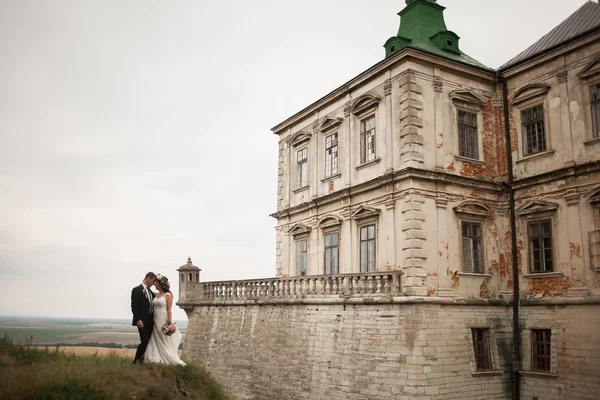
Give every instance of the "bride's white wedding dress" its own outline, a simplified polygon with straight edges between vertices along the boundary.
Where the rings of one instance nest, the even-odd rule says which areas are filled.
[[[169,365],[187,365],[178,357],[178,348],[182,338],[182,335],[178,328],[171,336],[165,335],[162,331],[162,326],[168,321],[167,310],[166,296],[171,294],[167,294],[159,298],[157,297],[153,300],[154,310],[154,326],[151,338],[144,356],[144,362],[149,363],[153,363]]]

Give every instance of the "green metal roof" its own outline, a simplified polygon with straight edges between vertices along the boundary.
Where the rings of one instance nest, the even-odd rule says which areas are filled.
[[[479,68],[492,71],[494,70],[488,67],[462,52],[459,46],[460,37],[446,27],[443,14],[445,7],[437,4],[437,0],[406,0],[406,7],[399,14],[401,19],[398,34],[388,39],[384,45],[386,52],[386,59],[404,48],[409,47]]]

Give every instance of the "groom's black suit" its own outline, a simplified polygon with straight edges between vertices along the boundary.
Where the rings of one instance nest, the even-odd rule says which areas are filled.
[[[146,290],[142,284],[140,284],[132,289],[131,298],[131,307],[133,315],[132,325],[137,326],[137,321],[143,321],[143,329],[138,328],[141,343],[138,347],[134,359],[134,363],[141,362],[144,355],[153,330],[153,314],[151,311],[151,302],[155,295],[150,290],[150,300],[148,297]]]

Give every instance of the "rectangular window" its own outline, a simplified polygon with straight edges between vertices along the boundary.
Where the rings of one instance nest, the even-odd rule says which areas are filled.
[[[306,275],[307,267],[307,240],[305,239],[296,241],[296,269],[297,275],[302,275],[302,276]]]
[[[371,116],[360,121],[360,130],[361,152],[361,158],[360,162],[363,164],[375,160],[376,156],[375,147],[375,136],[376,132],[375,125],[375,116]]]
[[[337,174],[338,170],[338,134],[336,133],[326,137],[325,140],[325,176],[328,177]]]
[[[600,137],[600,84],[596,84],[590,88],[591,92],[591,108],[593,123],[593,129],[592,136],[596,138],[596,137]]]
[[[327,274],[339,274],[339,232],[331,232],[329,233],[325,233],[325,238],[324,273]]]
[[[482,231],[480,223],[467,222],[463,221],[462,224],[462,242],[463,264],[463,272],[478,273],[484,273],[483,261],[482,238]]]
[[[360,273],[375,272],[375,225],[360,227]]]
[[[297,182],[298,188],[304,187],[308,185],[308,147],[298,151],[297,154],[297,174],[298,180]]]
[[[468,112],[458,110],[458,125],[459,147],[459,155],[465,157],[475,159],[479,159],[478,150],[478,140],[477,117],[477,113]]]
[[[542,220],[528,223],[529,254],[530,260],[530,272],[534,273],[551,272],[553,271],[553,258],[552,241],[551,220]]]
[[[544,151],[546,150],[546,140],[544,120],[544,110],[543,105],[539,105],[521,111],[521,119],[523,138],[524,155],[529,155]]]
[[[588,244],[590,256],[590,262],[591,268],[600,269],[600,204],[593,208],[594,218],[594,229],[588,232]]]
[[[472,328],[472,337],[477,371],[488,370],[492,370],[492,360],[490,348],[490,334],[488,328]]]
[[[551,329],[531,329],[531,352],[532,350],[531,359],[531,368],[533,371],[546,372],[550,372],[551,364]]]

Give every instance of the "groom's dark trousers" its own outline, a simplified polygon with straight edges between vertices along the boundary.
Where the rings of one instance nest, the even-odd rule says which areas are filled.
[[[131,296],[131,307],[133,316],[132,326],[137,326],[137,322],[141,320],[144,325],[142,329],[138,328],[140,339],[140,344],[136,351],[135,357],[133,362],[137,363],[142,361],[153,330],[153,314],[151,310],[151,302],[154,297],[153,293],[150,294],[150,301],[148,298],[144,286],[140,284],[132,289]]]

